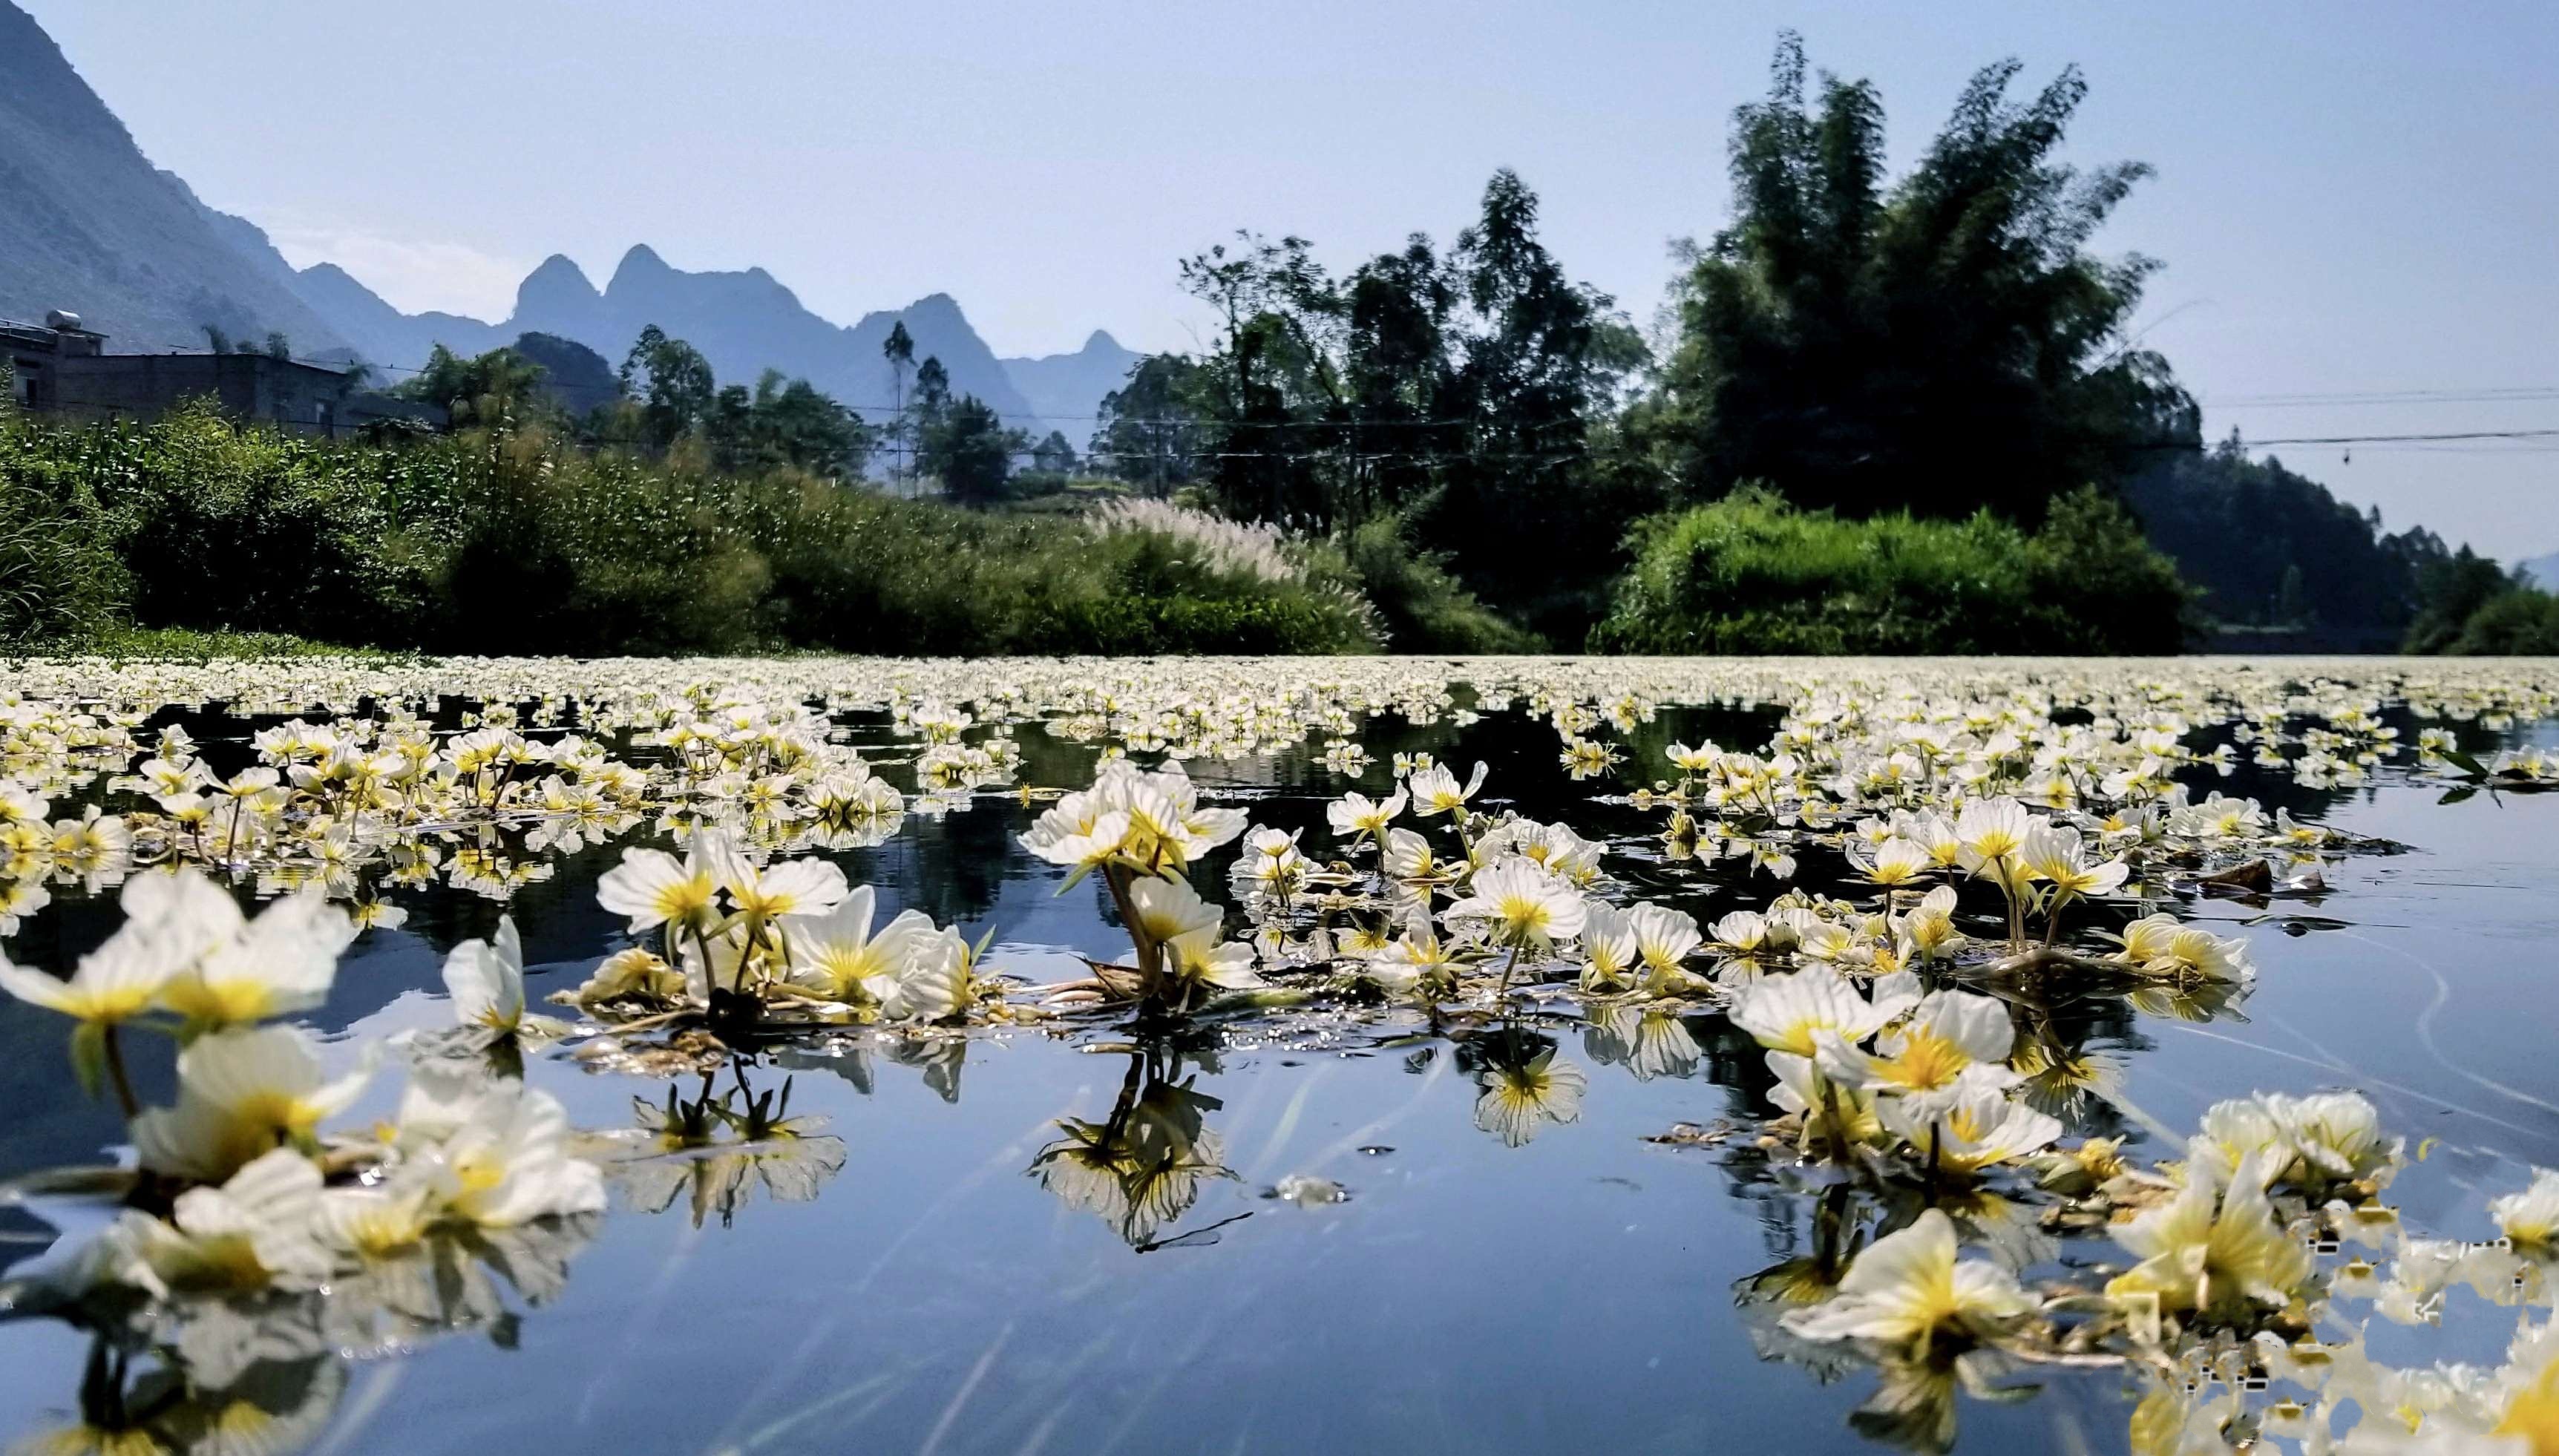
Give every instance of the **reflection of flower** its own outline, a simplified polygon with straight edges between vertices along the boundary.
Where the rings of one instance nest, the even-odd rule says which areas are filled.
[[[1568,1123],[1578,1120],[1587,1077],[1578,1065],[1559,1059],[1551,1041],[1538,1046],[1524,1038],[1516,1043],[1506,1036],[1477,1075],[1479,1093],[1473,1114],[1476,1127],[1499,1136],[1510,1147],[1519,1147],[1534,1139],[1548,1123]]]
[[[1584,1031],[1583,1048],[1594,1060],[1606,1065],[1623,1065],[1640,1082],[1663,1076],[1685,1078],[1695,1074],[1703,1053],[1681,1017],[1670,1008],[1621,1003],[1596,1010]]]
[[[1205,1126],[1205,1113],[1223,1105],[1218,1099],[1149,1066],[1149,1055],[1137,1053],[1111,1115],[1100,1123],[1064,1118],[1057,1123],[1064,1135],[1034,1156],[1030,1171],[1068,1207],[1098,1215],[1134,1248],[1147,1246],[1161,1228],[1178,1220],[1194,1206],[1207,1179],[1233,1176],[1222,1164],[1223,1142]]]

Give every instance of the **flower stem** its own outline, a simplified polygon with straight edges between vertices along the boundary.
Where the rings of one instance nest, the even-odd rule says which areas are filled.
[[[138,1115],[141,1107],[131,1087],[120,1045],[120,1026],[109,1024],[104,1027],[102,1041],[104,1060],[123,1115],[129,1122]]]

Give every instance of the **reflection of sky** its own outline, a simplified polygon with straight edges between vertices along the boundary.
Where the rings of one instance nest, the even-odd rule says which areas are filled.
[[[1562,1051],[1591,1078],[1580,1118],[1510,1149],[1473,1126],[1474,1082],[1445,1044],[1423,1036],[1387,1049],[1324,1021],[1290,1024],[1197,1076],[1236,1179],[1215,1181],[1159,1238],[1226,1223],[1204,1239],[1134,1254],[1102,1220],[1064,1208],[1024,1172],[1060,1116],[1106,1117],[1127,1062],[1019,1031],[972,1041],[954,1101],[883,1055],[862,1061],[868,1095],[822,1058],[795,1057],[794,1112],[827,1114],[849,1157],[813,1204],[752,1199],[729,1229],[618,1210],[572,1267],[566,1294],[525,1321],[515,1351],[470,1334],[353,1373],[336,1451],[512,1451],[537,1430],[568,1449],[912,1450],[1869,1450],[1842,1423],[1870,1377],[1839,1390],[1756,1363],[1732,1282],[1802,1248],[1805,1204],[1726,1150],[1655,1148],[1644,1134],[1764,1110],[1765,1068],[1716,1015],[1699,1014],[1697,1074],[1637,1080],[1568,1031]],[[2559,1162],[2559,1092],[2543,1069],[2559,994],[2547,973],[2559,797],[2487,797],[2438,805],[2438,791],[2393,785],[2324,796],[2332,822],[2417,848],[2331,865],[2332,897],[2271,908],[2351,923],[2292,937],[2274,922],[2245,929],[2261,977],[2236,1018],[2196,1027],[2083,1001],[2056,1022],[2129,1060],[2128,1102],[2177,1129],[2218,1096],[2351,1087],[2373,1095],[2392,1130],[2443,1145],[2398,1191],[2414,1224],[2472,1237],[2482,1194],[2521,1185],[2520,1161]],[[1119,954],[1098,884],[1055,895],[1059,875],[1010,843],[1031,812],[997,796],[840,862],[880,890],[882,918],[911,903],[998,938],[998,959],[1042,980],[1071,972],[1057,948]],[[345,965],[321,1023],[371,1034],[438,1021],[441,950],[495,921],[489,903],[439,890],[397,897],[416,913],[405,930],[368,935]],[[1496,763],[1491,793],[1638,848],[1651,820],[1566,780],[1545,725],[1509,718],[1381,734],[1379,749],[1430,747],[1453,764]],[[0,1135],[0,1174],[87,1156],[115,1130],[97,1110],[63,1099],[58,1025],[0,1007],[0,1087],[15,1114]],[[518,900],[536,996],[569,983],[623,938],[591,898],[612,851],[582,855]],[[0,1434],[22,1432],[76,1388],[84,1345],[48,1324],[0,1325]],[[2045,1449],[2067,1423],[2104,1451],[2123,1428],[2098,1382],[2017,1407],[1964,1406],[1968,1449]],[[1622,861],[1626,876],[1707,916],[1774,893],[1730,866]],[[1250,780],[1255,817],[1327,839],[1301,755],[1232,774],[1201,764],[1200,781]],[[585,1127],[629,1125],[633,1095],[663,1096],[663,1085],[583,1072],[555,1057],[531,1069]],[[1352,1202],[1304,1210],[1260,1194],[1292,1172],[1338,1179]],[[1032,734],[1036,783],[1080,780],[1084,754]],[[2226,900],[2188,909],[2233,924],[2260,912]],[[71,944],[73,933],[38,922],[32,944]],[[1646,740],[1684,736],[1671,714]],[[1382,761],[1358,787],[1385,792]],[[1223,887],[1223,855],[1198,880]]]

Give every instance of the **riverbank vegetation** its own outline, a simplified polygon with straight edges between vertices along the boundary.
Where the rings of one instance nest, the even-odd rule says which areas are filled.
[[[1734,113],[1731,224],[1682,250],[1679,276],[1650,339],[1540,240],[1538,197],[1508,170],[1489,181],[1476,218],[1443,247],[1425,234],[1338,273],[1302,238],[1242,232],[1181,262],[1180,279],[1217,323],[1199,354],[1145,357],[1106,400],[1082,453],[1057,429],[1035,441],[893,334],[894,417],[873,420],[781,373],[723,385],[695,348],[651,326],[616,368],[581,345],[536,334],[473,360],[442,352],[397,391],[444,413],[446,433],[387,423],[364,441],[295,440],[190,408],[153,423],[73,428],[0,421],[0,639],[64,645],[139,629],[271,633],[370,648],[457,653],[654,654],[784,649],[892,653],[2175,652],[2234,627],[2308,648],[2475,653],[2559,651],[2559,610],[2487,561],[2418,528],[2394,533],[2277,462],[2200,441],[2200,412],[2167,361],[2128,332],[2157,260],[2091,252],[2091,240],[2148,170],[2131,162],[2079,170],[2057,159],[2085,83],[2068,69],[2029,99],[2013,99],[2014,62],[1979,72],[1915,166],[1887,180],[1882,97],[1871,84],[1813,73],[1792,37],[1780,42],[1768,96]]]

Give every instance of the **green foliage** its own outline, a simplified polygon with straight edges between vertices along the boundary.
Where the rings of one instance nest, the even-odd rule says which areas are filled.
[[[2442,651],[2455,655],[2559,655],[2559,596],[2519,585],[2488,599],[2470,615],[2455,638]]]
[[[49,523],[28,538],[56,551],[16,565],[0,547],[0,601],[23,587],[35,614],[2,619],[16,637],[66,646],[120,640],[116,588],[129,580],[130,621],[144,631],[180,631],[170,649],[244,633],[448,654],[651,654],[804,648],[879,654],[1362,652],[1379,646],[1367,604],[1318,572],[1279,581],[1205,560],[1183,543],[1146,530],[1098,533],[1054,514],[989,513],[882,497],[788,465],[722,472],[698,437],[680,440],[662,458],[588,449],[543,427],[468,432],[395,449],[283,435],[190,409],[151,423],[65,429],[0,421],[0,489],[16,519]]]
[[[1116,477],[1139,487],[1154,497],[1166,498],[1195,480],[1198,466],[1206,463],[1212,410],[1201,364],[1179,355],[1147,356],[1131,368],[1124,386],[1106,395],[1100,403],[1098,427],[1089,444],[1089,456]]]
[[[2169,453],[2125,482],[2123,498],[2141,519],[2149,539],[2200,590],[2200,608],[2219,622],[2260,626],[2378,630],[2396,634],[2410,625],[2420,608],[2421,578],[2430,565],[2449,554],[2441,539],[2419,527],[2393,534],[2381,531],[2378,512],[2365,513],[2335,499],[2326,487],[2289,470],[2278,460],[2251,461],[2235,436],[2203,454]]]
[[[199,662],[229,660],[278,660],[315,657],[349,658],[377,663],[424,660],[416,655],[354,648],[278,634],[250,633],[207,633],[175,628],[146,629],[112,626],[89,634],[49,639],[45,647],[52,652],[75,652],[118,661]]]
[[[2184,635],[2185,592],[2169,563],[2144,543],[2128,514],[2097,492],[2083,489],[2053,503],[2045,527],[2032,535],[1983,510],[1960,521],[1924,520],[1900,511],[1860,520],[1795,509],[1770,492],[1748,489],[1717,503],[1651,518],[1635,531],[1636,564],[1621,584],[1614,612],[1591,636],[1594,649],[1659,654],[2108,654],[2177,652]]]
[[[2559,649],[2532,646],[2544,609],[2535,603],[2547,596],[2526,585],[2519,576],[2466,545],[2422,564],[2416,584],[2420,605],[2402,647],[2411,654],[2534,655]]]
[[[1360,593],[1376,610],[1390,646],[1396,652],[1464,655],[1528,654],[1545,650],[1543,641],[1486,608],[1448,570],[1444,554],[1415,549],[1402,517],[1383,514],[1335,535],[1328,544],[1345,583]]]
[[[716,395],[715,376],[706,359],[686,342],[669,337],[654,323],[643,328],[619,371],[624,392],[636,402],[642,437],[656,448],[666,449],[681,436],[700,430],[708,423]]]
[[[1316,263],[1305,238],[1244,235],[1183,262],[1183,284],[1220,318],[1218,343],[1194,367],[1138,371],[1108,416],[1096,450],[1111,449],[1124,476],[1152,482],[1168,450],[1186,444],[1208,498],[1228,516],[1329,533],[1385,511],[1405,512],[1471,590],[1532,626],[1578,637],[1595,615],[1629,512],[1594,461],[1594,439],[1644,351],[1607,296],[1572,281],[1537,236],[1537,198],[1506,170],[1487,183],[1479,216],[1443,254],[1422,234],[1337,280]],[[1132,412],[1139,385],[1147,385],[1156,438]]]
[[[2120,163],[2082,175],[2052,159],[2086,86],[2074,68],[2021,106],[2006,95],[2021,67],[2008,61],[1978,72],[1914,170],[1886,188],[1882,99],[1870,83],[1823,75],[1810,105],[1800,41],[1781,40],[1768,99],[1737,109],[1731,148],[1736,218],[1701,248],[1673,292],[1676,334],[1654,396],[1628,422],[1636,446],[1693,497],[1711,499],[1744,481],[1762,481],[1796,503],[1856,515],[1903,510],[1960,517],[1985,505],[2016,520],[2037,520],[2048,498],[2085,481],[2114,482],[2164,444],[2194,440],[2198,414],[2161,356],[2135,348],[2126,331],[2156,262],[2137,255],[2104,261],[2083,248],[2148,168]]]
[[[346,634],[348,608],[361,602],[372,641],[398,643],[415,632],[427,609],[434,585],[412,548],[412,532],[381,480],[412,468],[410,457],[236,426],[207,404],[180,408],[153,425],[125,423],[58,434],[43,431],[14,443],[13,460],[42,460],[76,477],[102,509],[102,538],[130,573],[130,611],[140,624],[206,630],[255,630],[331,640]]]
[[[751,392],[741,385],[725,386],[716,395],[705,433],[715,465],[726,471],[747,471],[789,465],[818,474],[851,478],[861,475],[869,447],[869,431],[854,413],[804,379],[788,379],[778,370],[767,369]]]
[[[454,426],[481,425],[498,428],[528,421],[552,407],[550,398],[540,387],[545,369],[513,348],[501,348],[467,359],[437,343],[425,366],[389,391],[396,396],[445,407]]]
[[[36,435],[36,427],[0,405],[0,646],[80,637],[108,628],[119,616],[127,586],[126,572],[112,550],[106,517],[82,474],[42,457],[24,455],[14,446]]]
[[[918,433],[918,466],[923,474],[938,479],[952,500],[967,505],[989,505],[1004,497],[1013,454],[1028,447],[1021,432],[1005,428],[991,407],[972,394],[936,404],[922,420]],[[919,390],[919,408],[927,396]]]

